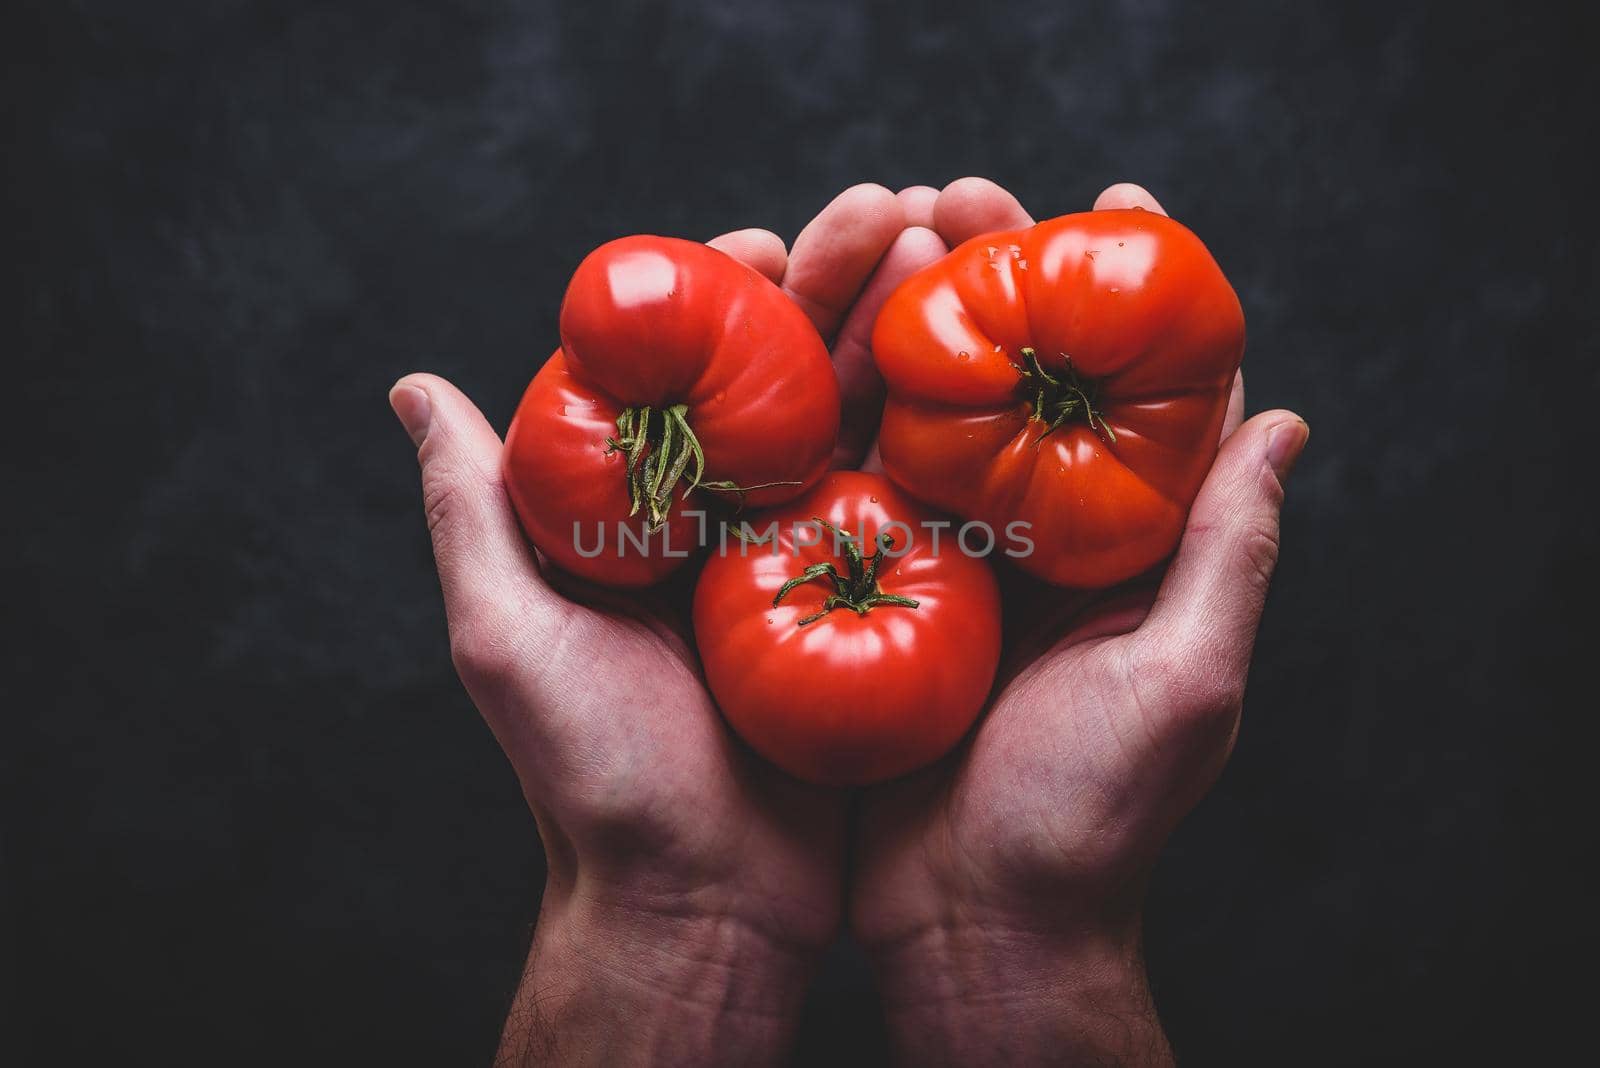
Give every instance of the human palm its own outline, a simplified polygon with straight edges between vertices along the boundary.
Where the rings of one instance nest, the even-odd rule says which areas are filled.
[[[886,1003],[941,1005],[975,982],[1011,1001],[1028,973],[1018,955],[1067,939],[1078,958],[1087,931],[1117,955],[1137,955],[1139,885],[1164,837],[1210,783],[1231,747],[1249,655],[1275,553],[1280,482],[1305,439],[1305,425],[1288,413],[1267,413],[1241,425],[1242,385],[1237,383],[1218,459],[1193,508],[1179,553],[1158,588],[1149,580],[1093,597],[1048,590],[1008,573],[1007,665],[991,708],[960,750],[931,769],[864,792],[856,827],[846,827],[847,796],[803,785],[761,765],[725,728],[703,682],[684,619],[692,573],[638,596],[589,588],[543,564],[522,537],[500,479],[501,441],[470,401],[442,379],[416,374],[398,382],[390,399],[419,448],[427,510],[459,674],[518,773],[546,849],[550,869],[530,967],[507,1025],[503,1060],[540,1060],[539,1033],[574,1035],[597,1062],[618,1062],[618,1035],[657,1049],[653,1059],[702,1060],[708,1042],[731,1061],[768,1059],[780,1047],[783,1025],[819,949],[835,936],[846,899],[852,931],[875,956]],[[799,236],[791,253],[767,231],[735,231],[711,242],[783,287],[829,340],[844,402],[835,466],[878,468],[874,437],[883,393],[867,343],[878,308],[900,281],[972,235],[1030,224],[1018,202],[991,183],[969,178],[938,192],[858,186],[840,195]],[[981,1039],[991,1060],[1026,1028],[989,1040],[1005,1014],[991,1011],[950,1032],[912,1022],[904,1043],[926,1062],[963,1059],[951,1035]],[[745,1019],[731,1030],[685,1027],[684,1008],[705,990],[707,1015]],[[1160,208],[1142,189],[1113,186],[1096,205]],[[1048,1035],[1050,1057],[1130,1046],[1121,1031],[1112,1041],[1072,1047]],[[541,1007],[558,988],[569,1015],[544,1027]],[[1049,955],[1033,986],[1053,990]],[[1150,1027],[1150,1061],[1160,1060],[1159,1026]],[[649,1003],[667,1023],[645,1027]]]
[[[1170,672],[1139,626],[1151,607],[1152,591],[1128,590],[1080,607],[1064,627],[1046,617],[1009,621],[1061,637],[1004,683],[973,736],[952,758],[914,777],[871,790],[863,805],[859,837],[859,871],[852,895],[853,928],[871,946],[899,943],[955,923],[982,929],[1038,915],[1135,923],[1140,878],[1174,823],[1200,795],[1226,755],[1237,697],[1179,683],[1176,664]]]
[[[915,972],[919,956],[961,944],[1004,967],[1005,939],[1032,945],[1094,929],[1120,953],[1137,954],[1139,897],[1145,875],[1170,830],[1208,788],[1231,750],[1254,633],[1276,553],[1278,482],[1304,438],[1304,424],[1286,412],[1267,413],[1241,426],[1244,387],[1239,379],[1225,423],[1223,449],[1193,509],[1179,554],[1159,586],[1153,575],[1096,596],[1045,590],[1024,576],[1007,574],[1007,665],[992,705],[965,745],[938,766],[868,792],[862,804],[850,905],[852,929],[872,951]],[[937,231],[951,246],[979,233],[1031,224],[1013,197],[988,182],[969,180],[948,187],[935,206]],[[1144,190],[1123,185],[1106,191],[1095,206],[1162,209]]]
[[[818,945],[836,931],[842,810],[835,799],[795,783],[757,773],[748,754],[729,736],[702,682],[696,658],[677,627],[678,607],[657,598],[607,598],[587,589],[578,601],[526,582],[519,594],[520,618],[507,621],[509,633],[521,634],[512,651],[496,647],[491,664],[479,665],[470,653],[458,657],[463,680],[516,768],[545,843],[551,877],[545,896],[552,906],[577,890],[601,903],[669,915],[692,911],[736,920],[762,936]],[[577,872],[584,873],[581,889],[572,884]]]
[[[540,561],[520,534],[499,478],[501,442],[471,402],[442,379],[418,374],[398,383],[392,398],[403,419],[421,394],[429,427],[419,443],[425,494],[458,671],[519,775],[549,857],[546,905],[562,906],[571,897],[674,915],[690,912],[729,918],[764,936],[802,947],[823,946],[838,930],[845,799],[765,771],[727,732],[702,681],[684,620],[692,574],[643,595],[621,595],[585,586]],[[799,236],[791,253],[775,235],[757,229],[732,232],[710,242],[785,288],[830,343],[847,397],[855,401],[873,388],[867,341],[877,306],[903,277],[927,261],[902,241],[907,201],[931,202],[932,189],[898,196],[879,186],[857,186],[838,196]],[[873,407],[870,397],[845,412],[839,463],[859,458]]]

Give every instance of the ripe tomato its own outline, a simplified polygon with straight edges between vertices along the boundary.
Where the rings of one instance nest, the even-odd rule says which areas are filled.
[[[729,723],[758,752],[800,779],[827,785],[860,785],[900,775],[939,758],[963,736],[985,703],[997,666],[1000,637],[999,594],[986,560],[965,554],[948,528],[936,545],[929,524],[940,519],[879,476],[855,472],[832,472],[801,499],[747,520],[759,536],[778,526],[764,545],[730,543],[707,560],[694,596],[694,626],[708,684]]]
[[[677,238],[633,236],[606,243],[583,260],[569,284],[560,313],[561,346],[531,381],[508,432],[504,454],[504,482],[525,531],[537,547],[560,566],[583,577],[614,586],[643,586],[662,580],[698,544],[703,522],[692,514],[712,504],[763,506],[794,498],[821,476],[831,457],[839,421],[839,392],[827,348],[804,313],[770,281],[718,250]]]
[[[999,529],[1014,521],[1028,522],[1037,548],[1018,565],[1052,584],[1098,588],[1124,581],[1159,562],[1176,547],[1190,506],[1213,460],[1244,341],[1244,321],[1238,298],[1204,245],[1187,228],[1157,213],[1124,208],[1063,216],[1020,231],[992,233],[972,239],[904,283],[885,303],[875,324],[872,348],[888,390],[879,446],[888,476],[924,501]]]

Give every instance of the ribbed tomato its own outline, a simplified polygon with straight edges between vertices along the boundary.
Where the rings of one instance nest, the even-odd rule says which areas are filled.
[[[832,454],[839,422],[839,393],[828,351],[809,319],[775,284],[717,249],[675,238],[636,236],[612,241],[587,256],[570,281],[560,313],[561,347],[534,377],[519,406],[504,444],[504,479],[519,519],[533,543],[561,568],[614,587],[652,585],[676,568],[698,543],[703,521],[688,512],[773,504],[796,497],[821,476]]]
[[[729,723],[758,752],[800,779],[828,785],[856,785],[892,778],[937,759],[963,737],[985,703],[996,671],[1001,637],[997,584],[985,559],[965,553],[945,520],[910,499],[880,475],[833,471],[801,499],[749,518],[749,526],[769,540],[757,546],[734,541],[709,557],[695,592],[694,627],[708,684]]]
[[[887,301],[874,324],[873,351],[888,391],[879,444],[888,475],[919,499],[997,528],[1025,522],[1037,548],[1018,565],[1056,585],[1100,588],[1126,580],[1164,559],[1177,545],[1188,511],[1213,459],[1244,342],[1244,319],[1237,297],[1210,253],[1192,232],[1165,216],[1136,208],[1067,215],[1019,231],[991,233],[966,242],[907,281]]]

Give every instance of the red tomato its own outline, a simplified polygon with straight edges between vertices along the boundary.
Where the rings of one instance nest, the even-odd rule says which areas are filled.
[[[708,684],[729,723],[758,752],[800,779],[827,785],[858,785],[891,778],[933,761],[957,743],[983,708],[995,674],[1000,644],[999,594],[986,560],[964,554],[947,522],[936,549],[928,522],[940,519],[881,477],[857,472],[833,472],[802,499],[747,520],[759,535],[777,522],[775,538],[757,546],[733,541],[709,557],[695,592],[694,625]],[[853,546],[833,532],[854,536]]]
[[[797,496],[821,476],[831,457],[839,422],[839,393],[827,348],[804,313],[770,281],[717,249],[675,238],[633,236],[603,244],[581,263],[569,284],[560,314],[561,346],[530,383],[508,432],[504,457],[504,480],[522,525],[534,544],[561,567],[591,580],[615,586],[642,586],[661,581],[697,545],[704,521],[684,513],[725,506],[774,504]]]
[[[1191,504],[1213,460],[1244,341],[1244,318],[1236,295],[1205,246],[1187,228],[1157,213],[1128,208],[1063,216],[1026,229],[979,236],[907,280],[886,302],[874,326],[873,353],[889,389],[879,443],[889,477],[922,500],[1002,530],[1013,521],[1027,522],[1036,548],[1017,563],[1050,583],[1101,588],[1138,575],[1174,551]]]

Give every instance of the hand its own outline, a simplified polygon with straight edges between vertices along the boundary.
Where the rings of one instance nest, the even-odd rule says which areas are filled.
[[[1287,411],[1266,412],[1241,425],[1243,386],[1238,379],[1220,453],[1190,514],[1181,547],[1158,588],[1145,580],[1091,598],[1016,580],[1007,591],[1010,668],[986,717],[958,754],[929,771],[869,792],[863,802],[850,904],[852,929],[874,958],[897,1051],[911,1063],[1168,1063],[1171,1056],[1153,1009],[1139,955],[1142,886],[1164,840],[1217,776],[1233,745],[1252,646],[1276,556],[1282,485],[1308,434],[1304,422]],[[1032,224],[1011,195],[981,179],[964,179],[943,190],[933,208],[935,231],[951,246],[980,233]],[[1137,186],[1115,186],[1094,206],[1163,209]]]
[[[684,627],[685,582],[633,599],[585,588],[543,566],[522,536],[500,480],[502,442],[467,397],[438,377],[411,374],[394,386],[390,401],[418,448],[426,511],[445,600],[453,656],[462,680],[519,776],[546,850],[548,875],[529,963],[503,1035],[500,1063],[757,1062],[775,1060],[784,1047],[814,962],[840,927],[844,807],[839,795],[799,785],[756,764],[725,728],[703,685]],[[866,344],[877,307],[903,276],[922,265],[903,245],[904,202],[880,186],[858,186],[840,195],[800,235],[791,254],[771,232],[744,229],[711,241],[784,287],[830,341],[855,403],[843,455],[859,449],[873,382]],[[930,205],[932,189],[905,194]]]

